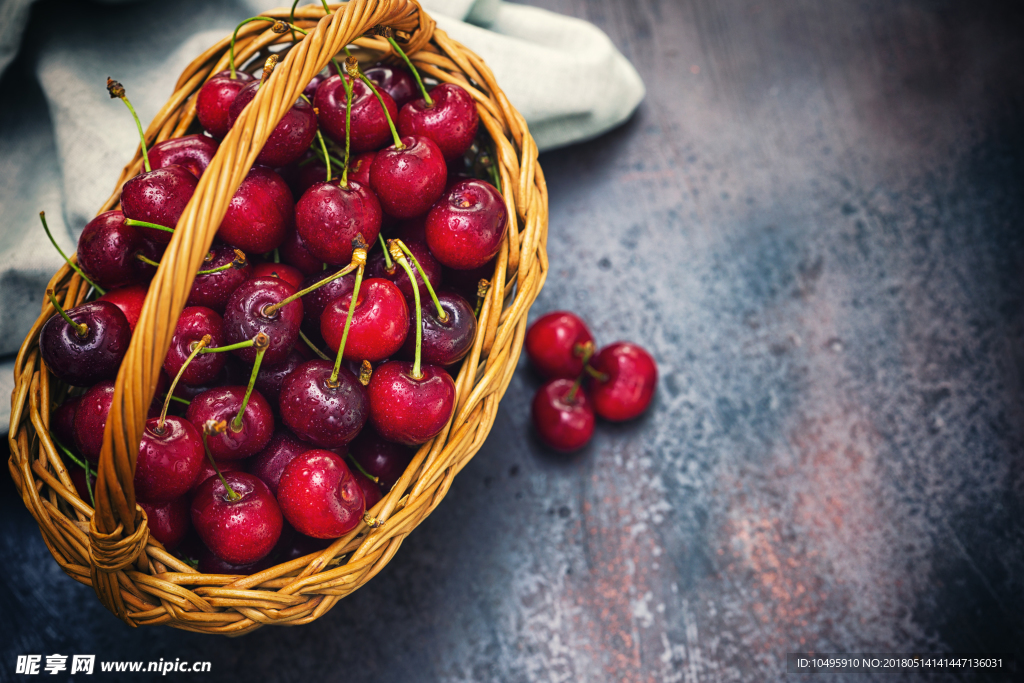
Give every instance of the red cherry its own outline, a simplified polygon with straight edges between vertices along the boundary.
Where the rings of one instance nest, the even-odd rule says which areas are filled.
[[[305,247],[313,256],[331,265],[346,265],[351,261],[353,249],[352,242],[360,234],[366,243],[372,245],[379,234],[381,222],[381,209],[377,198],[369,188],[354,181],[349,182],[347,187],[341,187],[338,180],[314,184],[300,199],[295,208],[296,227]]]
[[[352,88],[352,100],[350,146],[351,153],[356,154],[381,148],[392,137],[384,111],[376,97],[362,81],[345,76]],[[319,122],[324,132],[339,145],[345,146],[346,130],[346,110],[347,106],[346,91],[340,76],[334,75],[327,79],[318,88],[313,102],[317,109]],[[394,120],[398,115],[398,109],[393,99],[385,92],[380,92],[389,116]]]
[[[475,102],[470,94],[460,86],[448,83],[443,83],[430,90],[431,106],[422,98],[413,101],[401,108],[397,123],[400,136],[420,135],[430,138],[438,145],[447,163],[454,161],[463,155],[471,146],[476,136],[479,120]]]
[[[365,510],[365,501],[359,486],[343,459],[328,450],[311,450],[294,458],[285,469],[280,481],[278,492],[278,500],[285,517],[300,533],[316,538],[340,538],[358,525]]]
[[[438,366],[422,365],[420,378],[412,378],[413,363],[401,361],[389,361],[376,368],[372,376],[369,387],[370,407],[370,421],[378,433],[386,439],[411,446],[423,443],[440,433],[451,418],[454,411],[455,399],[455,385],[449,374]]]
[[[190,422],[175,416],[167,416],[161,427],[159,418],[150,418],[147,422],[141,440],[134,478],[134,489],[138,500],[155,505],[165,504],[183,495],[192,487],[205,459],[205,454],[200,434]]]
[[[493,185],[481,180],[464,180],[456,184],[442,196],[430,211],[426,221],[426,241],[431,251],[443,265],[460,271],[480,267],[495,257],[500,248],[508,228],[508,212],[502,196]]]
[[[590,389],[594,410],[602,418],[613,421],[623,421],[633,419],[644,412],[653,398],[657,382],[657,366],[649,353],[639,346],[628,342],[617,342],[603,348],[594,356],[590,363],[593,369],[607,377],[593,379]]]
[[[270,553],[281,535],[283,520],[280,508],[266,485],[256,477],[244,472],[229,472],[223,476],[234,495],[232,496],[219,477],[211,477],[196,489],[191,506],[191,516],[194,527],[207,547],[220,558],[234,564],[246,564],[256,562]]]
[[[299,159],[316,137],[317,125],[317,118],[312,106],[304,99],[298,98],[292,107],[284,115],[271,133],[256,159],[257,164],[273,167],[284,166]],[[229,125],[233,126],[243,110],[255,97],[260,82],[254,81],[241,89],[229,108]]]
[[[281,177],[269,168],[254,166],[246,176],[232,198],[217,233],[217,237],[249,254],[259,254],[269,252],[281,245],[294,224],[294,201],[289,187]]]
[[[532,421],[542,441],[555,450],[566,452],[578,450],[588,443],[594,431],[595,419],[591,402],[585,391],[579,387],[573,392],[574,380],[559,378],[548,382],[539,389],[532,402]]]
[[[564,311],[554,311],[544,315],[533,323],[528,329],[525,340],[525,349],[531,363],[546,378],[577,378],[584,370],[583,352],[586,345],[593,344],[593,337],[586,325],[579,317],[572,313]]]
[[[215,154],[219,146],[218,142],[212,138],[201,134],[194,134],[178,138],[169,139],[155,145],[147,151],[152,169],[156,169],[174,165],[183,166],[197,178],[200,178]]]
[[[365,428],[349,446],[349,452],[366,472],[378,478],[378,483],[382,491],[388,492],[401,477],[415,454],[415,451],[407,446],[386,440],[371,428]]]
[[[199,180],[183,166],[173,165],[137,175],[123,185],[121,193],[121,209],[125,217],[170,228],[174,228],[193,194]],[[168,244],[173,233],[141,226],[139,231],[142,236],[160,244]]]
[[[142,248],[142,238],[137,229],[125,223],[123,215],[120,211],[108,211],[98,215],[86,224],[79,238],[77,250],[79,267],[100,287],[109,289],[124,286],[139,279],[140,274],[136,264],[140,262],[134,257]]]
[[[103,433],[113,398],[114,390],[114,383],[111,379],[94,385],[82,395],[75,413],[73,424],[74,438],[74,444],[82,455],[94,465],[98,463],[102,445]]]
[[[397,218],[412,218],[426,212],[443,193],[446,181],[447,171],[442,152],[430,138],[415,135],[403,137],[401,141],[405,146],[400,149],[392,145],[381,150],[377,154],[370,169],[370,184],[378,199],[384,212]]]
[[[345,359],[376,362],[388,358],[401,348],[409,331],[409,313],[405,298],[395,284],[386,279],[371,278],[363,281],[356,301],[343,355]],[[321,331],[327,344],[334,352],[338,352],[353,294],[350,292],[329,304],[321,317]]]
[[[242,418],[240,429],[235,427],[234,420],[240,410],[246,391],[246,387],[236,386],[224,386],[210,389],[193,398],[185,416],[200,433],[208,422],[227,422],[225,432],[210,434],[207,438],[207,444],[215,460],[239,460],[253,455],[264,449],[273,435],[274,421],[271,408],[262,395],[254,389]]]
[[[253,272],[253,265],[247,260],[243,266],[230,268],[210,273],[196,275],[186,305],[191,306],[204,306],[222,314],[231,295],[240,285],[251,277]],[[234,262],[239,258],[232,247],[216,240],[202,263],[201,270],[213,270]]]
[[[135,330],[148,289],[148,285],[132,285],[111,290],[99,298],[99,301],[106,301],[118,307],[126,317],[131,331]]]
[[[263,262],[255,265],[253,269],[253,277],[276,277],[288,283],[297,290],[302,289],[303,274],[299,269],[282,263]]]
[[[169,350],[164,360],[163,367],[168,376],[176,376],[200,340],[208,334],[211,338],[208,348],[216,348],[223,344],[222,317],[211,309],[193,305],[183,310],[176,326]],[[223,369],[225,362],[225,353],[200,353],[190,363],[183,373],[180,381],[193,386],[200,386],[214,382]]]
[[[253,457],[248,467],[248,471],[261,479],[266,484],[273,494],[277,496],[279,483],[285,468],[294,458],[312,449],[310,445],[299,440],[286,430],[278,430],[274,434],[267,447]]]
[[[284,242],[279,248],[279,253],[282,261],[299,269],[303,274],[308,275],[318,273],[323,270],[324,263],[309,252],[296,230],[291,230],[287,235]]]
[[[283,301],[297,292],[292,286],[277,278],[262,277],[249,280],[241,285],[232,293],[224,312],[224,341],[227,346],[255,338],[258,333],[263,332],[269,337],[269,344],[262,361],[271,365],[284,361],[297,339],[303,315],[302,299],[297,299],[268,314],[269,307]],[[254,346],[232,351],[235,355],[249,365],[254,364],[257,352]]]
[[[191,530],[190,503],[187,496],[183,496],[169,502],[159,505],[155,505],[137,501],[146,513],[151,536],[162,543],[166,550],[174,550]]]
[[[218,139],[223,138],[230,128],[231,122],[229,110],[240,90],[253,81],[253,77],[246,72],[238,71],[233,79],[230,71],[222,71],[211,77],[201,88],[196,99],[196,115],[204,129]]]
[[[378,484],[357,469],[353,468],[349,470],[357,484],[363,496],[365,509],[368,510],[378,503],[383,498],[381,489]]]
[[[283,423],[301,439],[322,448],[340,448],[350,442],[364,426],[368,417],[368,401],[367,390],[349,370],[341,366],[335,384],[330,381],[334,365],[329,361],[315,359],[302,364],[284,380],[279,399],[279,405]]]
[[[349,181],[355,181],[368,188],[370,184],[370,169],[376,156],[376,151],[369,151],[358,155],[353,156],[350,161],[347,177]]]

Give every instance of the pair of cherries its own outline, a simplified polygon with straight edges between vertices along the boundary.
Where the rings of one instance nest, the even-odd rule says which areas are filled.
[[[538,391],[533,399],[531,415],[536,431],[544,443],[557,451],[570,452],[583,448],[592,437],[597,416],[613,422],[628,421],[641,415],[648,407],[654,395],[657,383],[657,367],[651,355],[638,345],[628,342],[615,342],[595,352],[593,336],[583,320],[571,312],[555,311],[542,316],[529,327],[525,341],[525,349],[532,366],[548,380]]]

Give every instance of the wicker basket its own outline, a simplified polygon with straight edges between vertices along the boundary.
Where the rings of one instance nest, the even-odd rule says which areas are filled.
[[[302,7],[295,12],[296,25],[309,31],[307,36],[273,33],[269,22],[250,22],[239,31],[236,52],[239,65],[275,45],[294,45],[221,144],[181,218],[152,283],[128,351],[118,375],[95,485],[95,510],[79,498],[48,432],[51,409],[67,389],[44,368],[37,345],[40,326],[55,313],[48,301],[17,355],[10,427],[10,471],[25,504],[40,526],[44,541],[66,574],[93,587],[103,604],[129,625],[164,624],[193,631],[238,635],[268,624],[303,624],[319,618],[339,600],[367,582],[391,560],[405,537],[442,501],[453,479],[485,441],[518,360],[525,333],[527,313],[546,277],[547,195],[535,145],[520,114],[510,105],[483,60],[444,34],[413,0],[353,0],[343,5]],[[364,34],[379,26],[390,26],[419,69],[437,80],[458,83],[474,96],[482,124],[494,142],[496,159],[511,226],[498,258],[493,284],[482,306],[477,338],[456,379],[457,401],[454,418],[440,435],[421,447],[397,485],[368,513],[380,523],[371,528],[364,523],[325,550],[245,577],[201,574],[169,553],[148,532],[146,515],[135,503],[133,476],[138,446],[162,362],[197,271],[231,199],[277,122],[308,83],[347,44],[386,56],[392,52],[385,39]],[[229,36],[196,58],[181,75],[174,93],[145,132],[149,144],[186,134],[195,128],[195,93],[209,76],[227,67]],[[66,265],[49,281],[65,307],[83,302],[89,287]],[[102,211],[116,207],[122,184],[141,170],[141,151],[124,169]],[[290,10],[278,9],[263,16],[288,20]]]

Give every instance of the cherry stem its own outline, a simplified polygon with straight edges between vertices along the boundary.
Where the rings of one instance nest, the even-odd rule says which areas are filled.
[[[151,259],[150,259],[141,253],[136,253],[135,258],[151,266],[158,267],[160,263]]]
[[[386,27],[386,39],[397,53],[405,62],[413,74],[422,93],[425,101],[428,107],[432,107],[434,103],[429,94],[424,84],[418,71],[409,58],[394,39],[392,35],[389,27]]]
[[[475,308],[474,315],[478,317],[482,308],[483,303],[486,297],[491,285],[490,281],[486,279],[482,279],[478,281],[477,294],[477,302]]]
[[[225,346],[208,348],[208,347],[203,349],[199,352],[204,354],[209,353],[229,352],[232,351],[251,347],[255,345],[255,339],[248,340]]]
[[[573,355],[581,359],[585,367],[595,352],[595,347],[593,341],[589,341],[584,343],[576,343],[573,347]]]
[[[237,414],[231,424],[231,429],[236,432],[242,428],[243,423],[242,419],[251,396],[263,358],[269,346],[269,338],[265,333],[261,332],[253,339],[257,352],[253,368],[244,398]]]
[[[394,241],[408,258],[411,259],[417,270],[423,283],[426,287],[428,292],[438,311],[438,320],[442,323],[446,323],[449,317],[447,313],[442,307],[437,297],[434,289],[420,264],[414,255],[404,243],[399,238],[392,241]]]
[[[293,41],[296,40],[295,33],[296,27],[294,26],[295,20],[295,10],[297,6],[299,0],[294,0],[291,8],[290,15],[289,20],[290,18],[289,24],[291,25],[292,33],[292,37]]]
[[[384,254],[385,260],[386,270],[390,273],[394,272],[394,266],[392,261],[386,244],[384,240],[383,235],[378,234],[378,238],[382,247]]]
[[[364,359],[361,363],[359,377],[358,378],[360,383],[364,386],[368,386],[372,377],[373,369],[372,365],[369,361]]]
[[[99,286],[84,274],[84,272],[75,264],[71,262],[69,258],[60,247],[55,240],[49,228],[46,220],[44,211],[40,211],[39,214],[45,232],[51,243],[69,266],[86,282],[102,296],[107,292]]]
[[[86,462],[81,460],[77,457],[67,448],[50,432],[51,439],[55,446],[69,459],[84,470],[86,473],[86,485],[92,507],[95,507],[95,499],[92,484],[90,477],[93,472]]]
[[[271,54],[266,60],[260,82],[256,87],[257,91],[273,72],[280,58],[277,54]]]
[[[174,228],[167,227],[144,221],[127,218],[124,224],[135,227],[144,227],[172,233],[174,232]]]
[[[237,38],[238,31],[244,26],[255,21],[262,21],[276,23],[277,20],[268,17],[259,16],[246,19],[236,26],[230,42],[229,55],[230,76],[232,80],[237,80],[237,74],[235,62],[235,45]]]
[[[195,342],[195,347],[191,349],[191,353],[186,359],[173,380],[167,393],[158,422],[156,431],[159,433],[163,432],[166,415],[176,387],[180,379],[190,364],[213,339],[208,333],[202,337],[198,342]]]
[[[267,317],[271,317],[280,309],[307,294],[323,286],[352,272],[356,267],[356,255],[353,251],[353,261],[336,273],[324,279],[309,287],[299,291],[291,295],[279,302],[268,306],[263,309],[261,313]]]
[[[78,337],[83,339],[89,334],[89,327],[84,323],[76,323],[60,305],[57,301],[54,290],[51,288],[46,290],[46,294],[57,311],[76,332]]]
[[[128,108],[132,115],[137,126],[139,134],[144,165],[146,172],[152,171],[148,155],[145,134],[138,116],[132,105],[126,96],[124,87],[118,82],[108,77],[107,82],[107,89],[112,99],[121,99]]]
[[[327,146],[318,126],[316,133],[318,139],[324,156],[327,160],[325,164],[326,170],[326,182],[330,182],[332,178],[330,156],[327,151]],[[344,174],[340,183],[342,187],[348,187],[346,186]],[[305,99],[305,95],[301,96]]]
[[[606,382],[609,380],[609,376],[605,373],[600,372],[594,368],[589,363],[584,365],[584,372],[589,375],[601,382]]]
[[[390,240],[389,247],[393,258],[406,272],[413,286],[414,300],[416,315],[416,338],[414,362],[411,377],[417,380],[422,378],[421,363],[422,329],[422,315],[420,302],[419,285],[405,255],[399,247],[400,240]]]
[[[351,136],[350,132],[351,124],[351,112],[353,92],[351,85],[343,74],[340,74],[341,80],[346,93],[346,123],[345,146],[345,152],[342,181],[341,182],[342,186],[347,188],[347,173],[350,161],[350,142]]]
[[[208,443],[208,436],[213,433],[222,434],[226,429],[226,425],[225,421],[215,422],[211,420],[204,425],[202,432],[202,438],[205,452],[212,466],[228,493],[228,497],[230,501],[240,500],[241,496],[230,487],[220,470],[210,450]]]
[[[356,235],[361,245],[354,249],[353,256],[353,264],[358,263],[355,280],[348,312],[337,354],[333,370],[328,382],[328,386],[333,387],[337,386],[337,379],[340,369],[351,323],[356,306],[365,268],[366,258],[366,247],[360,235]]]
[[[325,157],[322,151],[318,149],[318,145],[314,144],[309,147],[314,156],[306,159],[298,163],[298,166],[305,166],[314,161],[318,160],[326,164],[332,163],[339,168],[343,168],[345,166],[344,162],[329,154]]]
[[[330,358],[325,354],[300,330],[299,333],[300,338],[302,339],[313,352],[323,360],[330,360]]]
[[[165,399],[169,397],[173,401],[180,403],[184,405],[190,405],[191,401],[169,394],[165,394]]]
[[[375,483],[379,483],[379,478],[370,474],[363,467],[355,458],[351,453],[348,453],[347,456],[352,463],[359,472],[369,479]]]
[[[279,249],[275,248],[273,252],[273,261],[276,265],[280,263],[280,258]],[[244,253],[243,256],[244,258]]]
[[[581,373],[574,383],[569,391],[563,399],[569,404],[575,404],[576,395],[581,385],[586,373]]]
[[[206,275],[224,271],[233,268],[239,269],[245,267],[247,260],[245,253],[238,249],[234,249],[235,257],[231,262],[218,267],[197,271],[196,275]]]
[[[384,113],[394,140],[396,149],[405,149],[406,146],[402,143],[397,131],[383,100],[378,90],[373,84],[359,69],[358,60],[351,56],[346,59],[346,67],[348,74],[354,78],[359,78],[371,90],[378,100]]]

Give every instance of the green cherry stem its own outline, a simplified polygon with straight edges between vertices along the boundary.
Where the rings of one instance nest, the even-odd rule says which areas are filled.
[[[326,172],[326,182],[330,182],[332,178],[330,155],[328,153],[325,141],[318,126],[316,134],[319,141],[324,158],[329,160],[325,162]],[[341,182],[342,188],[346,186],[344,175]],[[303,97],[305,99],[304,94]]]
[[[400,150],[405,149],[405,145],[401,141],[392,119],[378,90],[368,78],[360,71],[357,58],[349,56],[346,60],[346,67],[348,74],[354,78],[359,78],[371,90],[378,100],[386,117],[388,124],[394,139],[395,147]]]
[[[398,246],[398,240],[392,240],[389,246],[392,257],[406,272],[413,287],[416,316],[416,335],[415,352],[413,368],[410,376],[417,380],[422,378],[421,363],[422,329],[422,315],[420,303],[419,285],[405,255]]]
[[[89,334],[89,327],[83,323],[76,323],[59,304],[56,299],[54,290],[51,288],[46,290],[46,294],[57,311],[76,332],[77,336],[84,339]]]
[[[386,269],[391,274],[394,270],[394,266],[392,261],[386,244],[382,235],[378,233],[378,237],[384,253]]]
[[[351,300],[333,370],[327,384],[332,388],[337,386],[337,378],[339,373],[349,331],[357,302],[365,268],[366,258],[366,247],[364,241],[361,246],[354,249],[353,254],[353,264],[357,264],[355,281],[351,296]]]
[[[405,62],[413,74],[422,93],[425,101],[428,107],[433,107],[433,102],[422,80],[417,68],[413,64],[410,59],[393,38],[390,27],[385,27],[386,31],[386,38],[394,50]]]
[[[490,281],[486,279],[482,279],[478,281],[477,296],[477,300],[474,312],[474,315],[478,317],[482,308],[483,303],[486,297],[491,285]]]
[[[264,355],[269,345],[269,338],[265,333],[261,332],[254,337],[254,342],[257,352],[253,368],[244,398],[237,414],[230,424],[232,431],[238,432],[242,427],[243,423],[242,419],[251,396]]]
[[[140,253],[136,253],[134,257],[142,262],[155,267],[159,267],[160,263],[151,259]]]
[[[448,321],[448,314],[442,307],[436,295],[435,291],[421,265],[414,255],[400,239],[393,240],[407,257],[411,260],[419,274],[430,296],[438,311],[438,318],[440,322],[445,323]]]
[[[595,369],[588,363],[584,365],[584,372],[589,375],[602,382],[608,382],[609,376],[605,373],[603,373]]]
[[[260,82],[256,87],[257,91],[270,76],[273,72],[280,59],[279,55],[275,54],[271,54],[266,60]]]
[[[191,404],[191,401],[175,396],[169,394],[165,394],[165,399],[169,397],[173,401],[180,403],[187,406]]]
[[[330,360],[330,358],[314,345],[312,341],[300,330],[299,335],[300,337],[315,354],[324,360]]]
[[[340,168],[344,167],[345,163],[337,158],[329,154],[325,157],[323,152],[318,147],[320,146],[315,143],[311,145],[310,150],[314,155],[314,157],[307,158],[298,164],[300,167],[317,160],[327,164],[328,160],[336,166]]]
[[[132,219],[125,219],[125,224],[134,227],[143,227],[173,233],[175,228],[172,228],[144,221]]]
[[[359,472],[369,479],[375,483],[379,483],[379,478],[370,474],[363,467],[355,458],[351,453],[347,453],[348,458]]]
[[[95,500],[90,476],[93,472],[86,462],[81,460],[77,457],[67,448],[50,432],[51,439],[55,446],[69,459],[84,470],[86,473],[86,485],[92,506],[95,507]]]
[[[249,348],[255,345],[255,340],[253,339],[248,340],[225,346],[208,348],[204,348],[199,352],[204,354],[209,353],[213,353],[228,352],[245,348]]]
[[[108,77],[106,86],[109,94],[112,99],[121,99],[128,108],[132,115],[137,126],[140,137],[143,160],[146,172],[152,171],[148,155],[145,134],[138,116],[130,102],[126,96],[124,87],[118,82]]]
[[[343,86],[346,92],[346,123],[345,146],[345,151],[342,180],[341,185],[346,188],[348,187],[347,180],[347,173],[350,161],[350,146],[351,110],[353,93],[352,86],[341,72],[339,72]]]
[[[229,64],[232,81],[237,79],[237,73],[235,61],[235,45],[237,38],[238,31],[244,26],[255,21],[262,21],[276,23],[277,20],[267,17],[258,16],[246,19],[237,25],[233,33],[229,49]]]
[[[230,501],[240,500],[241,496],[231,488],[223,476],[210,450],[208,443],[208,436],[211,434],[223,434],[226,430],[227,426],[225,421],[216,422],[210,419],[204,426],[202,432],[202,440],[207,457],[228,493],[228,497]]]
[[[107,292],[99,286],[84,274],[84,273],[76,264],[72,263],[68,257],[56,242],[49,228],[46,220],[44,211],[40,211],[39,214],[44,230],[51,243],[64,259],[67,264],[86,282],[102,296]]]
[[[214,268],[197,271],[196,275],[206,275],[224,271],[233,268],[244,268],[247,262],[247,258],[244,252],[238,249],[234,249],[235,257],[230,263]]]
[[[350,273],[356,269],[356,255],[354,250],[352,263],[342,269],[336,273],[324,279],[309,287],[299,291],[279,302],[265,307],[262,311],[263,316],[271,317],[279,310],[288,304],[317,289],[325,285]]]
[[[578,377],[565,397],[565,401],[570,404],[574,404],[576,396],[581,385],[582,381],[586,375],[586,373],[581,373],[579,377]]]
[[[179,381],[189,365],[213,339],[208,333],[202,337],[198,342],[193,342],[190,355],[186,359],[173,380],[167,393],[159,418],[155,431],[159,434],[163,434],[165,420],[174,392]]]

